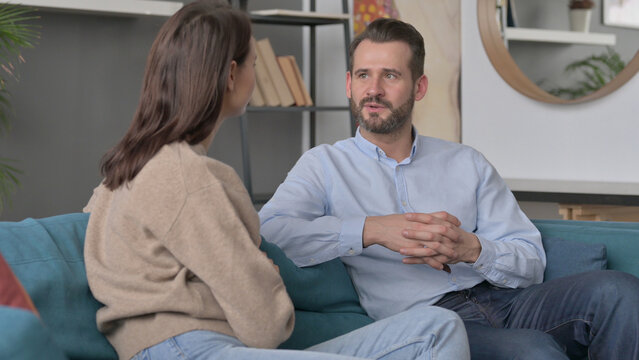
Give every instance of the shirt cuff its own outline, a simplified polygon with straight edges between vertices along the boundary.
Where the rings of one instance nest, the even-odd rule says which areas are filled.
[[[486,240],[479,236],[477,236],[482,248],[479,256],[473,265],[472,263],[473,269],[483,274],[488,274],[491,270],[496,258],[496,246],[491,242]]]
[[[366,217],[355,217],[353,218],[348,218],[342,221],[341,231],[339,237],[339,243],[338,248],[339,252],[339,256],[349,256],[360,255],[362,252],[362,237],[364,224]]]

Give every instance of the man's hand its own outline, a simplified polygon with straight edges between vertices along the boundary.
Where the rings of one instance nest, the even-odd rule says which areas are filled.
[[[459,228],[461,224],[457,218],[445,212],[440,212],[431,214],[413,213],[404,214],[408,220],[412,222],[412,227],[403,230],[402,234],[405,238],[420,241],[426,245],[422,248],[408,247],[400,249],[400,254],[409,256],[402,261],[407,264],[427,264],[439,269],[436,265],[451,264],[462,262],[472,263],[476,261],[481,252],[481,245],[476,235]]]
[[[370,217],[366,218],[363,234],[363,246],[366,247],[374,244],[378,244],[407,256],[409,256],[402,261],[407,264],[425,264],[442,271],[448,267],[444,264],[452,264],[460,262],[475,262],[481,250],[481,246],[476,236],[459,228],[461,224],[456,217],[446,212],[437,212],[432,214],[414,213]]]

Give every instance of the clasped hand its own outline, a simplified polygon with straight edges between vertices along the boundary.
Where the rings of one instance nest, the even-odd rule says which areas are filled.
[[[476,261],[481,251],[481,246],[478,239],[475,235],[460,228],[461,222],[454,216],[444,211],[433,213],[410,213],[367,217],[364,225],[363,238],[363,246],[366,247],[374,244],[378,244],[406,256],[402,262],[406,264],[426,264],[438,270],[444,270],[447,264],[454,264],[460,262],[467,262],[471,263]]]

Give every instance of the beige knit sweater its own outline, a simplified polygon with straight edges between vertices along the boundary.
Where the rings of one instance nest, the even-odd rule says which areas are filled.
[[[150,160],[130,183],[112,191],[101,185],[94,190],[94,194],[84,210],[91,213],[87,231],[84,251],[88,281],[93,295],[105,305],[97,313],[97,325],[115,348],[120,358],[128,359],[140,351],[173,336],[195,329],[210,330],[236,337],[249,347],[274,348],[290,336],[294,323],[294,308],[281,279],[271,262],[258,248],[260,241],[258,217],[242,183],[232,168],[207,156],[203,146],[175,143],[165,146]]]

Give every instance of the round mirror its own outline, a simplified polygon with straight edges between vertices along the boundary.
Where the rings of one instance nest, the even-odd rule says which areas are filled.
[[[615,35],[607,34],[594,34],[583,31],[568,31],[569,25],[563,30],[556,31],[522,27],[513,23],[521,16],[513,5],[522,5],[511,0],[478,0],[478,22],[481,39],[486,52],[493,66],[503,79],[513,88],[524,95],[536,100],[548,103],[559,104],[581,103],[602,97],[614,91],[623,85],[639,71],[639,51],[627,62],[623,68],[615,71],[616,75],[597,90],[576,98],[565,98],[561,90],[569,87],[554,83],[557,76],[550,74],[545,78],[538,75],[534,77],[535,81],[525,74],[513,57],[506,46],[510,43],[509,38],[524,41],[528,44],[536,44],[543,43],[546,48],[555,47],[557,52],[564,52],[575,44],[584,44],[591,40],[599,50],[582,59],[574,59],[572,63],[583,62],[594,57],[617,54],[613,48],[608,46],[612,40],[614,44]],[[524,53],[528,57],[524,60],[534,65],[548,64],[548,57],[544,57],[543,51],[533,45],[528,45]],[[557,7],[557,0],[550,1],[526,1],[522,3],[529,7],[533,4],[548,3]],[[552,65],[562,72],[570,63]],[[568,0],[562,3],[565,8],[565,19],[568,24]],[[532,18],[543,19],[549,18],[538,14],[531,14]],[[626,31],[634,33],[633,42],[639,38],[635,33],[639,32],[635,29]],[[508,14],[505,6],[509,1],[511,5],[511,10]],[[597,17],[593,17],[592,22],[599,21]],[[600,1],[596,5],[603,6]],[[601,0],[605,2],[612,0]]]

